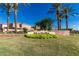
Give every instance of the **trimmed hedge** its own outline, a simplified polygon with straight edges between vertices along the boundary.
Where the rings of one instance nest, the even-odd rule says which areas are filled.
[[[57,36],[56,35],[48,34],[33,34],[29,35],[25,34],[24,36],[28,38],[39,39],[48,39],[57,38]]]

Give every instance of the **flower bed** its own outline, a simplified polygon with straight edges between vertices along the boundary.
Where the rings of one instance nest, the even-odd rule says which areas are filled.
[[[28,38],[40,39],[48,39],[57,38],[57,36],[56,35],[48,34],[33,34],[29,35],[25,34],[24,36]]]

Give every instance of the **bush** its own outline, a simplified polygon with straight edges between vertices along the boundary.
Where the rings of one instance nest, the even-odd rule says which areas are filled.
[[[26,33],[29,31],[25,28],[23,28],[23,32]]]
[[[56,35],[48,34],[33,34],[29,35],[25,34],[24,36],[28,38],[39,39],[48,39],[57,38],[57,36]]]

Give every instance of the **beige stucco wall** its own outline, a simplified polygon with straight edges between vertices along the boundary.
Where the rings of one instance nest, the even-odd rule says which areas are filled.
[[[54,30],[55,33],[59,35],[69,36],[70,35],[70,31],[68,30]]]

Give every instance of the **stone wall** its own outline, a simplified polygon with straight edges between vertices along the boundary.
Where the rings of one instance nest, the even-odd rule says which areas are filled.
[[[68,36],[70,35],[70,31],[68,30],[59,30],[47,31],[42,30],[40,31],[34,31],[34,33],[40,34],[47,33],[57,35],[55,34],[59,35]]]

